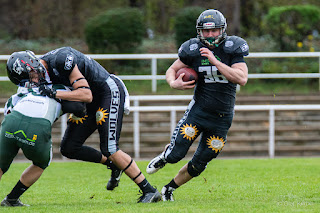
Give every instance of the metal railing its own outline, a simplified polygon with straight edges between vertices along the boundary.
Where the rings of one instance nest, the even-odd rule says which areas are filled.
[[[86,54],[91,58],[99,60],[132,60],[151,59],[151,75],[118,75],[123,80],[152,80],[152,92],[157,92],[157,80],[164,80],[166,75],[157,75],[157,59],[177,59],[179,54]],[[263,79],[286,78],[320,78],[320,52],[268,52],[262,53],[254,52],[249,54],[246,58],[284,58],[301,57],[308,58],[312,57],[315,58],[319,58],[319,73],[283,73],[279,74],[275,73],[261,74],[249,74],[248,77],[250,79]],[[0,55],[0,60],[7,60],[9,57],[9,55]],[[6,81],[10,80],[5,76],[0,77],[0,81]]]

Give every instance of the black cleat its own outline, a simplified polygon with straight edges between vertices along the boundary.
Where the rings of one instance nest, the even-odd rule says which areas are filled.
[[[122,174],[122,170],[117,169],[113,169],[115,170],[112,170],[110,179],[109,180],[106,187],[107,190],[112,190],[118,186],[120,181],[120,178]]]
[[[161,201],[161,196],[157,189],[155,192],[151,192],[143,193],[141,197],[139,197],[138,202],[139,203],[150,203],[157,202]]]
[[[7,197],[1,202],[1,206],[10,207],[16,207],[31,206],[27,204],[23,204],[20,200],[21,199],[8,199]]]

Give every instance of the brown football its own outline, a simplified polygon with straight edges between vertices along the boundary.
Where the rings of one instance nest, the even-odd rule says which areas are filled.
[[[176,74],[176,79],[181,75],[179,74],[185,73],[185,74],[182,79],[186,82],[187,81],[195,80],[196,81],[198,80],[198,76],[196,72],[196,71],[191,68],[181,68]]]

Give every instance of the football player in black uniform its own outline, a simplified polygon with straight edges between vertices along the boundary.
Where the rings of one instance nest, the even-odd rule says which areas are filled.
[[[123,82],[116,76],[108,73],[99,63],[80,52],[70,47],[62,47],[49,52],[42,56],[40,61],[46,69],[45,83],[54,84],[62,84],[73,88],[73,91],[57,91],[45,84],[40,85],[40,93],[51,98],[56,98],[64,100],[86,102],[87,114],[82,117],[77,117],[72,114],[69,118],[67,128],[61,143],[61,154],[67,158],[81,160],[89,162],[106,164],[112,171],[111,178],[108,183],[107,190],[113,190],[118,185],[122,171],[129,176],[139,187],[143,193],[137,202],[147,203],[161,201],[160,193],[153,187],[149,183],[141,172],[134,160],[127,154],[119,149],[119,141],[122,124],[123,113],[129,113],[129,96],[126,88]],[[97,129],[100,136],[100,151],[88,146],[83,145],[86,140]]]
[[[226,31],[227,25],[226,20],[222,13],[217,10],[210,9],[201,13],[197,20],[196,27],[198,34],[197,38],[192,38],[181,45],[178,55],[179,57],[168,69],[166,73],[166,79],[171,88],[178,89],[187,89],[195,87],[194,96],[183,116],[177,125],[173,133],[170,144],[167,145],[163,153],[151,160],[147,167],[147,173],[152,174],[162,168],[168,163],[176,163],[185,157],[194,140],[201,134],[201,138],[197,149],[192,159],[187,164],[183,166],[175,177],[166,185],[162,189],[161,193],[163,201],[173,201],[173,191],[193,178],[198,176],[203,172],[210,161],[218,156],[226,142],[227,134],[233,119],[237,83],[242,86],[246,84],[248,76],[248,69],[243,56],[248,55],[249,47],[245,40],[236,36],[227,36]],[[182,82],[183,73],[175,80],[175,75],[178,70],[185,67],[190,67],[196,71],[198,75],[198,81],[195,86],[195,81]]]

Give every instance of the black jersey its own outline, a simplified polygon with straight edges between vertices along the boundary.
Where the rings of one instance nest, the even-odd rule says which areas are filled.
[[[63,47],[51,51],[42,56],[41,59],[45,61],[48,65],[48,73],[51,81],[55,84],[62,84],[67,86],[71,86],[69,79],[69,76],[76,64],[82,74],[86,78],[93,93],[99,91],[99,87],[103,85],[110,74],[97,62],[89,57],[78,51],[70,47]]]
[[[201,56],[199,49],[205,47],[198,38],[193,38],[180,45],[178,56],[181,61],[195,70],[198,74],[198,80],[194,94],[194,100],[205,110],[209,112],[229,113],[233,111],[235,103],[236,89],[236,84],[229,81],[221,74],[217,68],[210,63],[207,57]],[[249,48],[245,40],[236,36],[227,36],[224,42],[217,47],[211,50],[217,59],[223,63],[229,66],[236,63],[244,62],[243,56],[248,55]]]

